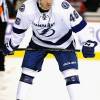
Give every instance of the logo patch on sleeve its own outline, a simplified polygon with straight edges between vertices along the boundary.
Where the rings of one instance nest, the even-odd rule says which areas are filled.
[[[20,25],[21,21],[21,19],[20,18],[16,18],[15,23],[15,24]]]
[[[25,9],[25,5],[23,3],[22,5],[19,9],[22,13]]]
[[[65,1],[63,1],[61,5],[64,9],[68,9],[70,5]]]

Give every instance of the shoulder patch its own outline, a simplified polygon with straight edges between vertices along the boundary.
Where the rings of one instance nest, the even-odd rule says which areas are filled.
[[[22,13],[25,9],[25,3],[24,5],[23,3],[19,9]]]
[[[68,9],[70,5],[65,1],[63,1],[61,5],[63,7],[61,8]]]
[[[15,24],[20,25],[21,19],[20,18],[16,18],[15,23]]]

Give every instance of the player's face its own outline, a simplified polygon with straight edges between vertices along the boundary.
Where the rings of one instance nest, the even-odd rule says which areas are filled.
[[[45,10],[49,10],[51,8],[53,0],[39,0],[40,4],[40,7]]]

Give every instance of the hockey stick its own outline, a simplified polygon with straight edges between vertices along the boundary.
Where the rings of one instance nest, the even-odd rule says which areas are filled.
[[[55,49],[53,48],[49,48],[43,49],[45,48],[40,49],[28,48],[19,48],[13,51],[69,51],[80,52],[80,50],[76,49],[77,50],[72,49],[74,50],[66,49],[57,49],[59,48]],[[11,54],[7,54],[10,55],[14,55],[14,52],[9,53]],[[0,51],[2,51],[3,52],[1,48]]]
[[[76,49],[66,49],[54,48],[48,48],[44,49],[46,48],[39,49],[41,48],[36,49],[32,48],[19,48],[13,51],[71,51],[80,52],[82,50]],[[1,52],[3,50],[1,49],[0,49]]]
[[[14,51],[27,51],[25,50],[34,51],[45,51],[43,50],[48,51],[71,51],[80,52],[80,50],[79,49],[73,50],[75,49],[70,50],[72,49],[65,49],[55,48],[57,49],[53,48],[45,48],[47,49],[44,48],[40,49],[28,48],[19,48]]]

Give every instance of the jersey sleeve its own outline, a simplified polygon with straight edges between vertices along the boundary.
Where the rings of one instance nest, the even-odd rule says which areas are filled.
[[[16,17],[15,24],[14,22],[14,27],[18,29],[22,29],[25,30],[30,26],[31,22],[30,18],[31,14],[27,12],[27,9],[25,9],[25,5],[23,4],[18,10]]]
[[[72,7],[71,8],[69,17],[70,19],[70,24],[73,32],[77,33],[77,34],[80,44],[82,44],[88,40],[93,40],[93,35],[91,34],[90,33],[88,29],[88,25],[84,18],[80,16],[78,12]]]
[[[63,13],[65,14],[63,14],[65,21],[67,25],[68,26],[69,26],[71,30],[72,28],[72,31],[76,33],[82,30],[87,24],[86,22],[75,9],[76,8],[73,8],[70,4],[70,3],[65,0],[66,1],[63,1],[61,5],[63,10]],[[68,23],[69,24],[67,24],[67,23]]]
[[[88,25],[84,18],[69,4],[66,0],[62,2],[61,7],[62,5],[62,10],[64,14],[63,15],[64,17],[63,18],[66,24],[69,28],[71,30],[75,33],[77,33],[76,36],[77,34],[80,43],[82,44],[88,40],[93,40],[93,35],[91,34],[90,33],[88,29]]]
[[[80,44],[83,45],[86,41],[90,40],[95,41],[95,39],[93,35],[93,33],[92,35],[90,31],[89,30],[89,25],[87,24],[82,30],[77,33],[78,39]]]
[[[75,9],[72,9],[72,10],[69,16],[70,20],[71,27],[73,32],[77,33],[78,32],[82,30],[87,24],[86,22],[79,14]]]
[[[12,28],[11,36],[10,40],[11,44],[10,42],[11,47],[15,47],[19,45],[20,45],[21,42],[25,35],[25,31],[28,29],[31,24],[30,15],[31,14],[27,13],[27,9],[25,9],[25,5],[23,3],[22,5],[19,9],[17,13],[15,21]]]

